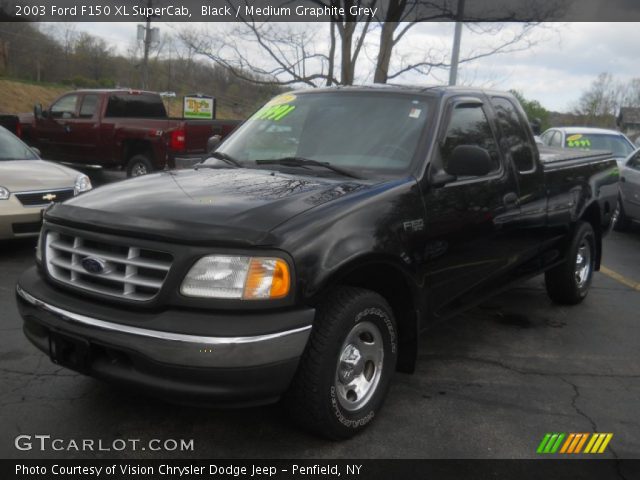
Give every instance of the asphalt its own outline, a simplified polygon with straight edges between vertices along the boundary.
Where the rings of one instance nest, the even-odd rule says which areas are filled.
[[[612,233],[605,241],[604,261],[608,274],[597,273],[589,296],[579,307],[554,306],[546,296],[541,276],[504,293],[428,332],[422,339],[416,374],[396,374],[384,409],[366,432],[346,442],[328,442],[292,427],[279,406],[231,410],[221,410],[178,406],[128,392],[58,367],[26,341],[15,305],[14,286],[18,275],[33,263],[34,240],[0,243],[0,458],[151,458],[155,457],[231,458],[535,458],[537,446],[546,432],[613,432],[611,443],[600,458],[640,458],[640,286],[640,227],[629,233]],[[148,451],[96,452],[16,450],[13,439],[20,434],[42,434],[64,439],[142,439],[194,439],[193,452],[155,452]]]

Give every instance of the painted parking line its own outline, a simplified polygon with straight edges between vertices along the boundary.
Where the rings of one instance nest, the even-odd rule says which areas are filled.
[[[610,269],[605,266],[601,266],[600,272],[614,280],[636,291],[640,291],[640,282],[636,282],[627,278],[620,274]]]

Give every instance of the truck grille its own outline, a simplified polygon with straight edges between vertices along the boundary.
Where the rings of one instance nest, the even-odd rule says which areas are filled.
[[[44,191],[24,192],[15,193],[15,195],[24,206],[39,206],[46,205],[52,202],[61,202],[73,197],[74,195],[74,191],[73,187],[68,189],[48,190]]]
[[[150,300],[159,292],[170,269],[173,258],[170,254],[131,246],[111,244],[49,230],[46,235],[45,250],[47,270],[53,278],[65,284],[84,290],[129,300],[142,301]]]

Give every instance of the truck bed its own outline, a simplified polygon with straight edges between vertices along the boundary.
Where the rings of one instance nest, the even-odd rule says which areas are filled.
[[[19,118],[15,115],[8,114],[4,114],[0,113],[0,125],[8,130],[12,133],[18,136],[21,136]]]
[[[596,150],[589,151],[585,150],[564,149],[544,146],[539,146],[540,159],[545,170],[548,170],[562,167],[566,167],[583,163],[589,163],[610,160],[614,161],[611,152]]]

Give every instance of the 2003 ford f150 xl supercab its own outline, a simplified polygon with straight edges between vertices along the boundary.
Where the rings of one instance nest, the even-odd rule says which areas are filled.
[[[60,365],[184,402],[208,400],[216,404],[252,404],[283,399],[295,421],[328,437],[345,438],[363,429],[378,414],[394,371],[412,372],[416,358],[418,334],[436,320],[447,318],[517,280],[545,273],[548,293],[555,302],[575,305],[585,297],[602,257],[602,238],[609,229],[617,198],[617,163],[606,153],[559,151],[539,152],[521,107],[510,94],[458,88],[356,87],[293,92],[275,98],[217,147],[211,157],[191,170],[166,171],[102,187],[46,210],[35,266],[20,277],[16,295],[28,339]]]

